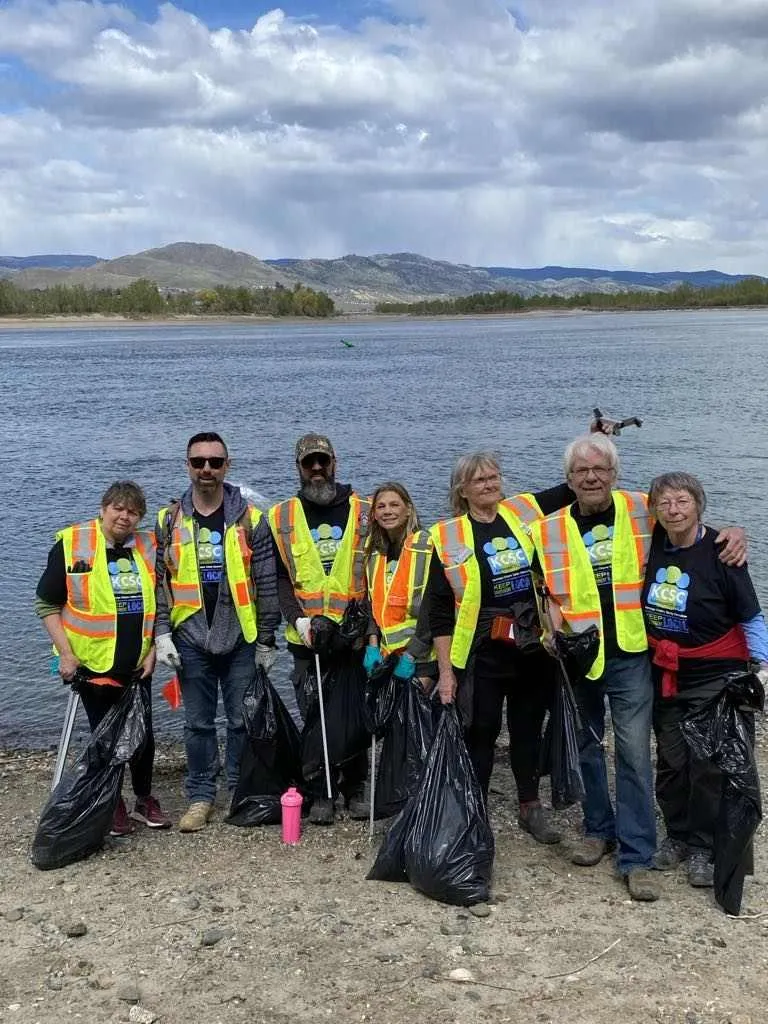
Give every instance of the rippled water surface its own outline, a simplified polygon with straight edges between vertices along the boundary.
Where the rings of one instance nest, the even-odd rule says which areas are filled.
[[[0,615],[4,628],[0,651],[0,742],[29,746],[56,742],[66,699],[65,689],[49,673],[49,648],[32,609],[34,589],[56,529],[96,513],[100,494],[115,477],[132,477],[145,487],[152,510],[185,488],[184,450],[187,437],[200,429],[216,429],[228,440],[234,461],[231,480],[251,486],[271,501],[287,497],[296,487],[293,446],[299,434],[315,429],[330,434],[338,452],[338,477],[366,493],[384,479],[401,479],[412,493],[425,522],[443,515],[450,466],[456,455],[482,447],[494,448],[504,459],[508,491],[546,486],[560,481],[562,448],[586,426],[593,405],[620,416],[640,415],[645,425],[622,434],[623,482],[644,487],[656,472],[683,468],[702,476],[709,498],[708,522],[745,524],[750,533],[752,574],[764,605],[768,597],[766,387],[764,382],[768,312],[719,312],[347,323],[186,325],[0,330],[0,388],[4,410],[4,441],[0,455],[9,541],[0,582]],[[182,723],[156,699],[158,732],[180,736]],[[339,344],[342,336],[354,342],[354,349]]]

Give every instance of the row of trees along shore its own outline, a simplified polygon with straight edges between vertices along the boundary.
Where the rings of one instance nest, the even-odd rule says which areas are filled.
[[[151,280],[139,279],[121,289],[90,289],[80,285],[69,286],[59,285],[43,289],[20,289],[9,279],[0,279],[0,317],[105,314],[129,316],[168,316],[189,314],[329,317],[335,313],[334,301],[326,294],[298,284],[289,289],[282,287],[252,289],[245,287],[218,286],[193,292],[180,291],[164,293]]]
[[[384,302],[376,304],[375,311],[382,314],[445,315],[517,312],[546,309],[645,310],[713,308],[717,307],[768,306],[768,282],[760,278],[747,278],[736,283],[717,287],[695,288],[688,284],[683,284],[671,291],[662,292],[640,291],[627,291],[614,293],[586,292],[571,296],[539,295],[525,297],[517,293],[505,291],[473,294],[453,299],[427,300],[410,303],[396,302]]]

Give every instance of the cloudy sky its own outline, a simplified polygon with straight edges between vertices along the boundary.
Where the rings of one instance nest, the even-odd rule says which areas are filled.
[[[184,0],[159,5],[151,1],[0,0],[0,255],[79,251],[109,257],[181,240],[218,243],[266,258],[412,251],[457,262],[514,266],[565,265],[768,273],[768,0],[340,0],[286,0],[279,8],[258,0]]]

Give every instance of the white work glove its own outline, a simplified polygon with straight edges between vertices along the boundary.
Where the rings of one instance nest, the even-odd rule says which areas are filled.
[[[301,617],[296,619],[295,627],[300,636],[302,641],[306,647],[312,648],[311,623],[311,617]]]
[[[164,634],[155,637],[155,646],[157,657],[157,661],[161,664],[177,670],[181,668],[181,658],[172,640],[171,634]]]
[[[270,674],[277,658],[277,650],[276,646],[270,646],[262,643],[256,642],[255,647],[255,663],[257,667],[261,667],[268,674]]]

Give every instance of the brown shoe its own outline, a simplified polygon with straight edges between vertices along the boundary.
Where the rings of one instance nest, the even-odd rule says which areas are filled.
[[[593,866],[599,863],[601,859],[615,848],[615,841],[594,837],[587,836],[575,845],[571,854],[571,863],[580,866]]]
[[[547,813],[539,802],[521,806],[518,818],[518,826],[529,834],[539,843],[545,845],[556,844],[561,841],[562,835],[552,826]]]
[[[657,875],[651,870],[640,866],[629,873],[624,877],[632,900],[650,902],[658,900],[660,895],[660,887]]]
[[[213,804],[205,801],[197,801],[190,804],[186,812],[179,821],[179,830],[186,833],[195,832],[205,828],[213,812]]]

